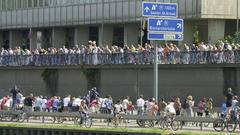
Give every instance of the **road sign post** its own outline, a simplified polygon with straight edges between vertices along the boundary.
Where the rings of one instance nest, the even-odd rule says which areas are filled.
[[[157,44],[157,40],[163,40],[167,41],[168,40],[175,41],[179,41],[183,40],[183,20],[181,19],[173,19],[178,17],[178,5],[175,3],[169,3],[149,2],[142,2],[142,16],[145,17],[157,17],[155,18],[148,18],[148,40],[153,40],[155,45],[154,52],[154,69],[153,78],[154,82],[153,87],[153,94],[156,100],[157,102],[158,100],[158,57]],[[173,18],[172,19],[168,19],[171,18]]]

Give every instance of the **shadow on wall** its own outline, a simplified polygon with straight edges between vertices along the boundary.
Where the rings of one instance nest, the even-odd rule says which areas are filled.
[[[56,95],[58,91],[58,85],[59,79],[58,70],[56,69],[45,69],[41,75],[44,81],[47,92],[52,96]]]

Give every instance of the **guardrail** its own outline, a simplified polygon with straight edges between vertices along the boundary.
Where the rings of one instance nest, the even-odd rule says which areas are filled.
[[[49,66],[72,65],[112,65],[135,64],[149,64],[153,63],[154,52],[150,51],[145,52],[125,53],[97,53],[91,54],[93,53],[87,54],[42,54],[32,55],[34,54],[28,55],[0,55],[0,66]],[[231,51],[184,51],[176,52],[172,51],[166,52],[158,52],[158,63],[161,64],[210,64],[233,63],[240,63],[240,50],[235,50]]]
[[[44,123],[46,117],[51,117],[57,120],[61,118],[73,118],[74,120],[80,117],[79,112],[62,113],[58,112],[27,112],[26,115],[27,116],[26,119],[28,123],[30,117],[41,117],[42,119],[42,121],[40,122]],[[182,122],[191,122],[200,123],[200,130],[203,130],[203,123],[212,123],[218,118],[204,117],[187,117],[178,116],[175,120],[180,122],[180,126],[182,130],[183,128]],[[128,120],[133,120],[154,121],[158,121],[164,119],[164,117],[163,116],[159,116],[141,115],[123,115],[123,119]],[[90,113],[92,114],[88,114],[89,118],[94,119],[111,119],[115,117],[111,114],[102,114]],[[4,111],[0,111],[0,114],[1,118],[16,115],[22,112]]]

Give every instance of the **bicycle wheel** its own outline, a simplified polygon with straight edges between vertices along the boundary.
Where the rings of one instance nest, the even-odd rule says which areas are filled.
[[[27,114],[26,113],[23,113],[19,114],[18,118],[19,116],[19,122],[22,122],[20,123],[24,122],[25,119],[27,119]]]
[[[146,120],[145,123],[146,126],[150,127],[154,127],[154,122],[151,120]]]
[[[208,127],[210,123],[204,123],[204,127]]]
[[[161,119],[160,121],[159,119],[158,125],[160,129],[165,130],[167,129],[167,121],[165,119]]]
[[[225,126],[225,124],[223,120],[222,119],[218,119],[213,122],[213,127],[215,131],[220,132],[224,130]]]
[[[238,124],[237,120],[227,120],[226,123],[226,127],[228,132],[234,132],[237,126],[237,122]]]
[[[178,121],[174,120],[173,120],[170,125],[172,129],[172,130],[177,131],[179,129],[180,123]]]
[[[118,124],[118,119],[117,118],[113,118],[112,117],[111,122],[115,129],[116,127],[117,129],[119,122]]]
[[[136,121],[140,128],[141,127],[145,127],[145,121],[143,120],[138,120]]]
[[[87,117],[84,123],[85,127],[87,128],[91,128],[92,124],[92,119]]]
[[[80,122],[80,118],[76,117],[75,117],[73,121],[74,121],[74,124],[79,124]]]
[[[127,125],[127,120],[125,120],[121,118],[119,120],[119,127],[122,129],[126,129]]]

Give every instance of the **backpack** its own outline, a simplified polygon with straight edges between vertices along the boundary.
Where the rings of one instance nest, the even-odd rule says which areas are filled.
[[[187,103],[187,99],[183,104],[182,108],[184,109],[188,109],[189,107],[189,103]]]

